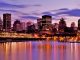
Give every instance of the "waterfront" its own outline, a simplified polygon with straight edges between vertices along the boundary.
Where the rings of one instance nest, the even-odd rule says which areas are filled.
[[[12,42],[0,43],[0,60],[79,60],[80,59],[79,55],[80,57],[80,44],[78,43],[73,43],[63,42],[65,43],[61,42],[47,41],[27,41],[25,42]]]

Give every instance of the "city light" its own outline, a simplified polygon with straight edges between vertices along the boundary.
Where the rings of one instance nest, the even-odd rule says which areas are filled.
[[[65,19],[63,18],[60,19],[59,23],[56,23],[52,24],[52,16],[47,15],[43,15],[42,18],[38,18],[37,20],[37,24],[36,25],[33,23],[29,21],[27,22],[21,22],[18,18],[15,22],[14,20],[13,27],[11,27],[11,14],[7,13],[6,13],[4,14],[3,15],[3,25],[0,26],[3,28],[0,28],[0,38],[11,38],[9,39],[15,38],[13,39],[18,38],[24,38],[22,39],[26,38],[24,39],[29,38],[37,38],[35,39],[40,38],[44,38],[49,41],[49,40],[58,41],[62,41],[75,42],[79,42],[80,38],[80,18],[78,21],[78,27],[75,26],[75,22],[72,22],[70,27],[67,27]]]

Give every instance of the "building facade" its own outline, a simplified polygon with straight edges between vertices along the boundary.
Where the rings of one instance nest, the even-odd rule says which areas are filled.
[[[20,32],[22,30],[21,23],[19,20],[15,20],[17,21],[14,21],[13,27],[13,31],[18,32]]]
[[[37,21],[38,30],[41,30],[42,28],[42,18],[38,18]]]
[[[78,30],[80,30],[80,18],[78,21]]]
[[[0,19],[0,31],[2,31],[3,27],[3,23],[1,17]]]
[[[43,15],[42,18],[37,19],[38,27],[40,30],[46,29],[51,27],[52,23],[52,16],[47,15]]]
[[[5,31],[9,32],[11,29],[11,14],[7,13],[3,14],[3,31]]]
[[[64,32],[66,27],[66,23],[64,19],[65,18],[61,18],[59,22],[58,32],[59,31],[60,32]]]
[[[42,18],[42,26],[48,25],[46,26],[48,26],[52,24],[52,16],[47,15],[43,15]]]
[[[21,27],[22,31],[25,31],[26,29],[26,23],[25,22],[21,22]]]

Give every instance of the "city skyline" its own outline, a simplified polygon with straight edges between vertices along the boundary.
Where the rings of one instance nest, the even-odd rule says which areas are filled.
[[[66,21],[68,26],[70,26],[71,22],[75,22],[77,26],[78,19],[80,18],[79,16],[80,16],[79,12],[80,14],[80,9],[79,8],[80,2],[79,4],[80,1],[78,0],[70,0],[64,1],[66,0],[59,0],[61,1],[57,0],[48,0],[50,1],[42,0],[0,0],[0,15],[2,20],[2,15],[5,13],[11,13],[12,15],[12,23],[16,20],[14,19],[18,19],[22,21],[28,21],[29,20],[30,21],[37,22],[37,18],[41,18],[42,15],[50,15],[54,18],[52,19],[53,21],[51,22],[56,23],[54,22],[59,22],[60,18],[62,18],[63,17]]]

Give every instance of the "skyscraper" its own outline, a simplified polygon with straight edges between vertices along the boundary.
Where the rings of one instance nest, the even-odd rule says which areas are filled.
[[[42,28],[42,18],[38,18],[37,20],[38,30],[40,31]]]
[[[25,31],[26,30],[26,26],[25,22],[21,22],[21,27],[22,31]]]
[[[43,15],[42,18],[42,26],[48,25],[47,26],[51,25],[52,21],[52,17],[48,15]]]
[[[7,13],[6,13],[4,14],[3,15],[3,27],[4,31],[8,31],[8,33],[11,29],[11,14]]]
[[[64,31],[66,27],[66,23],[64,19],[65,18],[61,18],[59,22],[59,27],[58,28],[59,32],[64,32]]]
[[[15,20],[17,21],[14,21],[13,27],[13,31],[18,32],[20,32],[22,30],[21,25],[21,24],[20,20]]]
[[[78,30],[80,30],[80,18],[78,21]]]
[[[51,27],[52,23],[52,16],[47,15],[43,15],[41,21],[40,20],[41,29],[44,29],[45,26],[45,29],[49,27]]]
[[[0,19],[0,31],[2,31],[2,23],[3,25],[1,18]]]

